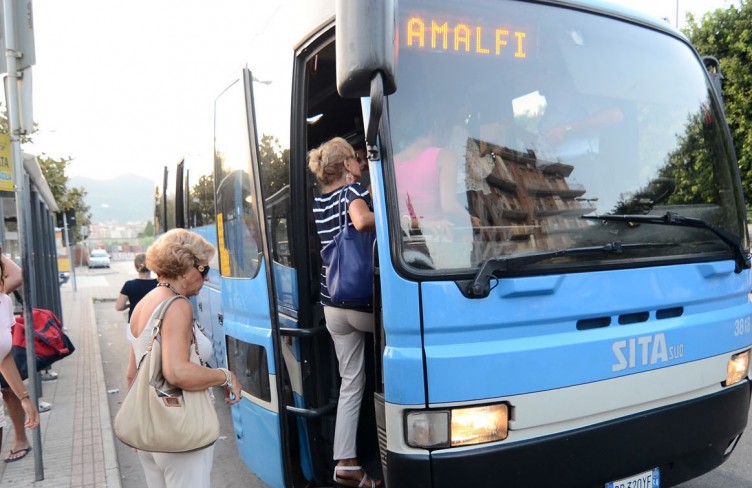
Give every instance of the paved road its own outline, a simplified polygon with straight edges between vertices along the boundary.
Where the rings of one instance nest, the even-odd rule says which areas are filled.
[[[701,477],[679,485],[682,488],[735,488],[752,487],[752,447],[752,412],[751,412],[746,430],[739,442],[739,444],[726,462],[721,466],[715,470]],[[692,428],[688,424],[687,428]]]
[[[129,346],[125,336],[127,314],[114,310],[114,296],[111,300],[95,302],[95,312],[105,379],[108,391],[110,414],[113,419],[125,395],[125,376]],[[262,488],[266,486],[247,470],[237,454],[229,407],[222,401],[217,401],[217,408],[220,420],[220,437],[215,446],[214,466],[212,472],[212,486],[219,487],[241,486],[255,488]],[[78,269],[77,286],[95,286],[103,279],[112,284],[122,283],[136,276],[131,262],[114,262],[110,270],[98,269],[86,270]],[[145,478],[140,464],[134,452],[129,448],[116,440],[117,455],[123,488],[140,488],[145,486]],[[221,398],[221,393],[218,388],[216,392],[217,399]]]

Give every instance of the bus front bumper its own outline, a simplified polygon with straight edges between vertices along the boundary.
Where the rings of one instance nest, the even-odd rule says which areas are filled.
[[[673,405],[581,429],[507,445],[502,444],[466,450],[434,451],[428,458],[387,452],[387,484],[389,488],[497,487],[514,486],[535,487],[603,487],[604,483],[659,467],[662,488],[674,485],[703,474],[722,464],[728,457],[731,445],[746,427],[749,412],[751,387],[748,379],[740,384],[713,395]]]

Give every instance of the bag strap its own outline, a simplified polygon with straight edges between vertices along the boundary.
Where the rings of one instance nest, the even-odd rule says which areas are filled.
[[[155,340],[162,328],[162,321],[170,305],[176,300],[180,298],[184,298],[187,300],[189,299],[183,295],[174,295],[161,302],[154,311],[150,320],[151,328],[149,332],[149,341],[140,360],[135,362],[140,366],[142,361],[146,355],[146,354],[150,352]],[[138,337],[146,333],[146,329],[144,329]]]
[[[180,293],[169,297],[159,304],[153,313],[150,319],[151,329],[149,332],[149,341],[142,355],[136,359],[136,367],[138,372],[140,369],[144,359],[152,349],[153,343],[157,338],[160,333],[163,319],[168,307],[176,300],[182,298],[188,300],[188,298]],[[193,328],[193,324],[191,324],[191,329],[193,336],[193,342],[197,355],[199,355],[198,345]],[[139,340],[146,332],[145,328],[136,340]]]
[[[345,210],[344,225],[342,223],[342,204],[343,196],[346,203],[347,203],[347,199],[344,192],[348,191],[351,186],[349,183],[341,188],[338,197],[338,222],[340,233],[348,224],[349,210],[346,204]]]
[[[168,298],[160,304],[159,314],[152,320],[152,330],[150,339],[146,351],[150,351],[154,341],[160,333],[163,319],[168,307],[177,299],[182,298],[188,300],[188,298],[182,294],[178,294]],[[194,326],[198,325],[201,331],[202,329],[200,323],[194,318],[191,324],[192,341],[196,354],[199,358],[200,364],[205,366],[203,359],[201,359],[198,343],[196,338]]]
[[[158,311],[155,317],[152,318],[151,323],[152,328],[150,332],[150,339],[146,349],[147,352],[151,350],[154,341],[160,333],[163,319],[169,306],[176,300],[181,298],[188,299],[183,295],[174,295],[164,300],[159,306]]]

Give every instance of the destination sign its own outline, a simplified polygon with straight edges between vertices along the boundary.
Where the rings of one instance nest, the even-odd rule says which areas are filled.
[[[410,48],[494,57],[516,58],[522,60],[528,57],[528,48],[529,36],[527,30],[513,28],[509,26],[495,26],[455,22],[444,19],[429,18],[424,16],[410,16],[404,24],[405,42],[406,47]]]

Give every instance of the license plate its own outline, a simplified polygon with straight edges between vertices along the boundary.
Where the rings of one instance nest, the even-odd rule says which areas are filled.
[[[612,482],[606,483],[605,488],[660,488],[660,481],[659,468],[654,469],[637,474]]]

